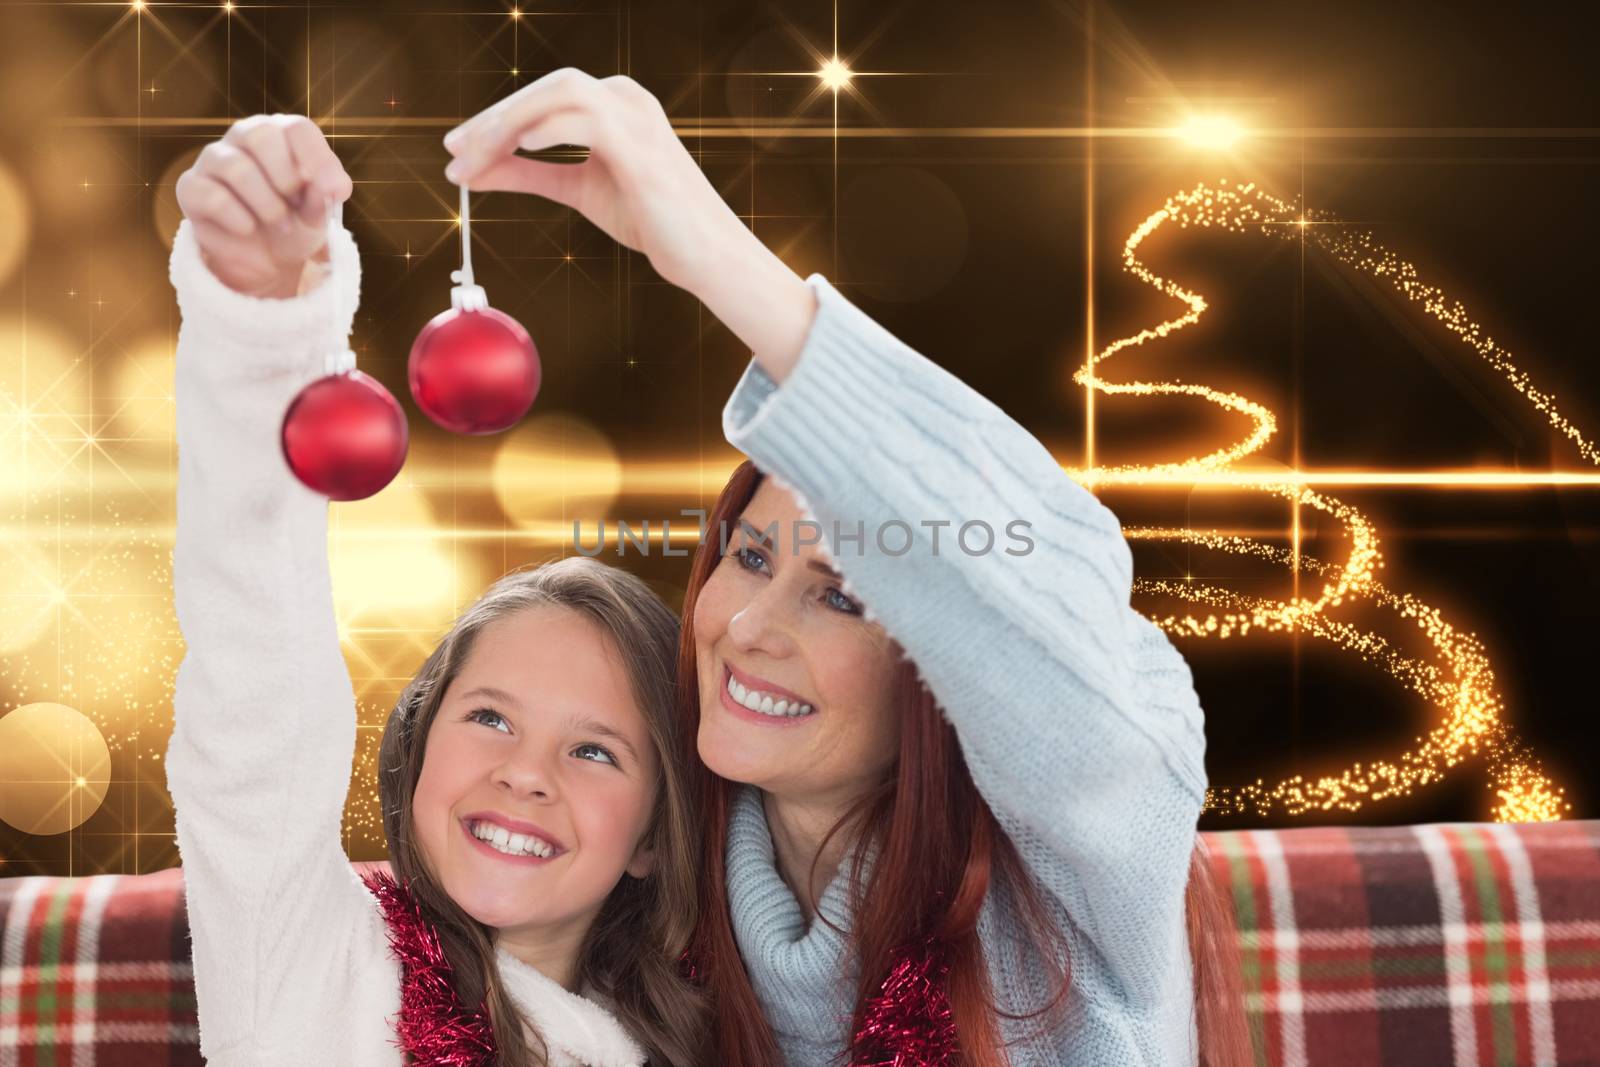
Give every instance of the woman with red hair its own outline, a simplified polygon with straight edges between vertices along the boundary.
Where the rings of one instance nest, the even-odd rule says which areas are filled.
[[[1249,1056],[1226,907],[1210,884],[1195,825],[1205,797],[1203,716],[1187,664],[1162,632],[1130,607],[1131,556],[1116,517],[1068,476],[1034,437],[984,398],[889,334],[818,275],[799,279],[732,214],[677,138],[658,101],[635,81],[561,69],[521,89],[447,135],[450,179],[473,189],[530,192],[573,207],[705,303],[755,354],[723,412],[726,438],[748,456],[719,498],[692,565],[680,662],[681,710],[702,762],[708,848],[699,928],[687,960],[717,998],[718,1019],[703,1061],[724,1067],[871,1065],[1228,1065]],[[513,155],[562,143],[589,146],[585,163],[559,166]]]

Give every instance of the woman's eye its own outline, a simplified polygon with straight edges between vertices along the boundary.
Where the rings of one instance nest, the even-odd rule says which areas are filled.
[[[509,732],[509,725],[499,713],[489,709],[477,709],[468,714],[471,721],[483,723],[495,729],[503,729],[503,732]]]
[[[599,762],[606,762],[614,765],[618,764],[615,757],[605,748],[597,744],[585,743],[574,749],[574,753],[580,753],[591,752],[599,754]],[[579,756],[583,759],[590,759],[590,756]]]
[[[861,607],[859,603],[836,588],[829,588],[824,595],[825,602],[831,607],[848,614],[857,615],[861,614]]]
[[[730,554],[744,570],[756,571],[765,567],[766,563],[765,557],[759,552],[749,547],[745,546],[734,549]]]

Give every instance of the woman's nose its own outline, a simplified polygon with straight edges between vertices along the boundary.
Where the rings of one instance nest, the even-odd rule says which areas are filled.
[[[727,629],[730,638],[742,651],[762,651],[775,656],[784,656],[793,652],[792,619],[788,603],[775,583],[770,583],[731,617]]]

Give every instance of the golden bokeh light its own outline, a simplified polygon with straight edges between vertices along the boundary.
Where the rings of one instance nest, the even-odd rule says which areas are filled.
[[[480,578],[475,572],[463,574],[451,551],[442,541],[423,493],[402,476],[373,496],[362,500],[330,505],[330,562],[336,615],[342,640],[348,645],[360,645],[363,632],[377,627],[385,630],[410,629],[432,633],[452,620],[462,597],[476,592]]]
[[[174,445],[176,428],[174,343],[168,336],[152,334],[136,339],[116,362],[112,370],[113,399],[102,432],[121,444],[145,453],[165,454]]]
[[[566,412],[532,416],[507,433],[493,460],[492,487],[503,511],[514,522],[525,528],[549,528],[569,541],[573,520],[581,520],[586,530],[593,531],[594,523],[608,514],[623,486],[623,464],[607,437],[590,422]]]
[[[31,227],[31,220],[25,191],[19,181],[7,167],[0,163],[0,286],[4,283],[21,260],[28,245]]]
[[[1172,135],[1196,147],[1215,150],[1231,148],[1245,136],[1245,130],[1242,124],[1230,117],[1221,115],[1195,115],[1171,129]]]
[[[70,467],[91,430],[89,403],[91,386],[89,362],[78,354],[78,348],[68,335],[40,316],[0,316],[0,468],[6,471],[4,491],[7,504],[28,499],[28,494],[58,486],[62,472]]]
[[[98,810],[109,789],[111,767],[110,754],[100,730],[88,717],[66,705],[45,702],[23,705],[0,717],[0,820],[26,834],[58,835],[78,828]]]
[[[110,138],[84,129],[70,129],[51,139],[26,160],[28,184],[36,202],[38,217],[64,219],[91,234],[96,226],[116,229],[126,202],[127,165]]]
[[[13,656],[26,650],[46,634],[55,618],[64,595],[54,576],[54,566],[30,541],[14,519],[8,518],[0,545],[0,655]]]
[[[197,145],[180,153],[165,167],[152,190],[152,217],[156,233],[165,248],[170,250],[183,214],[177,200],[176,185],[178,178],[194,164],[205,145]]]

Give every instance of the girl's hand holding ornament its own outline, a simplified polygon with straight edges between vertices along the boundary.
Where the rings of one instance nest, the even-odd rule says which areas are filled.
[[[635,80],[623,75],[597,79],[575,68],[562,68],[536,80],[463,123],[445,137],[445,146],[454,156],[445,177],[471,190],[533,193],[572,207],[621,244],[645,254],[662,278],[693,293],[745,343],[772,376],[781,381],[797,359],[815,311],[814,298],[805,282],[763,245],[726,204],[679,139],[658,100]],[[589,159],[577,164],[548,163],[515,156],[516,149],[535,151],[563,144],[587,146]]]
[[[329,262],[328,236],[338,228],[340,207],[354,186],[317,126],[304,116],[258,115],[236,122],[222,140],[205,146],[195,163],[177,181],[178,202],[189,222],[202,260],[218,281],[249,297],[291,299],[321,282],[320,272],[307,270],[319,260]],[[358,500],[380,491],[401,468],[409,444],[404,411],[382,384],[354,368],[355,356],[340,340],[341,349],[324,352],[324,376],[305,385],[291,402],[280,426],[280,448],[290,470],[307,488],[337,501]],[[329,309],[342,325],[337,306],[338,285]]]
[[[326,212],[329,199],[342,204],[352,194],[353,183],[317,126],[308,117],[262,114],[235,122],[221,140],[206,145],[193,165],[176,180],[178,205],[190,221],[204,262],[217,278],[237,292],[258,297],[288,298],[297,295],[312,263],[326,260]]]

